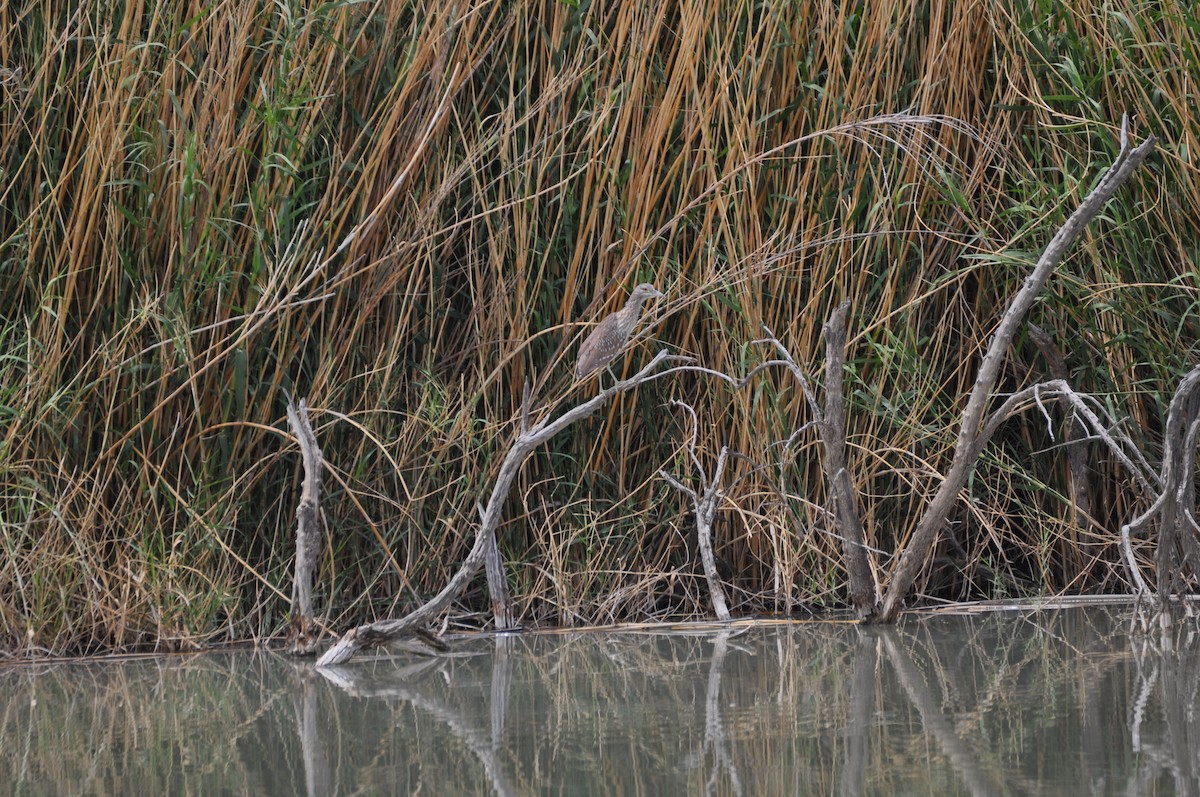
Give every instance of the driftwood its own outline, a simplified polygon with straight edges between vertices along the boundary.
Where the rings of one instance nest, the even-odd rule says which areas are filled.
[[[492,709],[492,722],[489,729],[484,727],[474,706],[463,707],[446,700],[443,690],[431,688],[431,684],[443,684],[442,678],[418,678],[412,677],[435,665],[435,660],[426,659],[414,666],[388,672],[368,668],[324,667],[317,671],[326,681],[353,697],[371,699],[392,704],[401,700],[444,728],[455,743],[455,749],[463,751],[463,761],[469,760],[466,753],[475,759],[491,787],[491,792],[500,797],[524,793],[515,784],[502,744],[504,731],[503,717],[510,699],[505,680],[511,678],[511,665],[505,652],[511,643],[511,638],[497,637],[489,699]],[[313,791],[309,794],[331,794],[337,790]],[[328,723],[320,728],[328,737],[330,727]],[[326,723],[333,721],[327,716]]]
[[[488,549],[495,546],[495,532],[500,523],[502,509],[521,466],[532,451],[572,424],[595,413],[614,395],[668,374],[670,370],[655,372],[662,363],[674,361],[685,361],[689,359],[664,352],[659,353],[636,374],[607,388],[591,399],[570,409],[562,415],[552,420],[550,414],[529,427],[527,412],[522,413],[521,431],[506,455],[481,520],[472,549],[457,572],[437,595],[404,617],[365,624],[349,631],[317,660],[317,666],[324,667],[343,663],[360,651],[413,633],[430,621],[454,600],[483,565]]]
[[[980,454],[980,435],[986,406],[992,396],[1004,356],[1027,313],[1049,277],[1069,248],[1117,190],[1154,149],[1155,139],[1152,135],[1134,149],[1129,146],[1127,118],[1122,118],[1120,152],[1108,171],[1054,236],[1004,314],[985,355],[962,417],[961,424],[950,469],[919,521],[891,576],[878,620],[889,622],[896,618],[909,591],[929,557],[940,532]]]
[[[297,510],[296,554],[292,592],[292,611],[289,635],[290,650],[293,654],[306,655],[313,653],[320,636],[320,630],[314,620],[312,602],[312,582],[321,550],[321,534],[319,516],[322,456],[309,420],[306,399],[301,399],[297,408],[289,398],[287,409],[287,417],[301,449],[304,472],[301,495]]]
[[[722,477],[729,453],[728,447],[722,446],[711,480],[707,478],[696,453],[696,443],[698,422],[692,407],[681,401],[673,400],[671,405],[684,408],[692,417],[692,437],[686,449],[701,482],[701,493],[688,487],[664,470],[659,470],[659,475],[672,486],[690,497],[693,504],[697,527],[698,545],[714,611],[720,620],[725,621],[731,618],[726,598],[716,566],[712,545],[712,523],[719,504],[725,496],[720,487]]]

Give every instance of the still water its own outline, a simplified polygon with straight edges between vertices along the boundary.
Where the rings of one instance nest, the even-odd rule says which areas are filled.
[[[628,795],[957,794],[1200,794],[1200,642],[1194,628],[1177,630],[1170,645],[1130,635],[1132,609],[1120,607],[910,617],[894,629],[832,623],[765,623],[669,632],[622,631],[468,638],[452,642],[453,656],[431,659],[401,652],[324,671],[277,654],[248,652],[101,663],[4,666],[0,673],[0,792],[19,794],[580,794]]]

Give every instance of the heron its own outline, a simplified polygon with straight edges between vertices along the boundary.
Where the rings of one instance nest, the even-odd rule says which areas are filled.
[[[581,380],[602,368],[606,368],[624,349],[632,332],[640,317],[643,303],[649,297],[662,298],[666,296],[649,283],[641,283],[634,288],[623,308],[609,315],[601,321],[580,346],[575,375],[576,380]]]

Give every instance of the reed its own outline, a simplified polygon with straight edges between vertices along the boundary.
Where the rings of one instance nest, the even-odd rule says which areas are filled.
[[[286,395],[307,398],[326,464],[326,550],[314,597],[335,628],[390,614],[434,593],[470,550],[478,512],[516,430],[523,384],[532,383],[538,408],[580,399],[570,373],[583,325],[620,305],[632,284],[650,280],[669,296],[618,372],[664,346],[726,373],[744,374],[764,356],[752,342],[767,324],[815,379],[823,367],[820,329],[833,308],[849,299],[847,450],[869,544],[895,552],[949,459],[956,420],[988,335],[1037,253],[1114,154],[1121,111],[1161,140],[1160,154],[1069,255],[1030,318],[1058,339],[1076,388],[1102,397],[1151,454],[1174,381],[1196,361],[1198,146],[1190,104],[1200,25],[1188,3],[927,4],[898,0],[870,3],[502,3],[31,2],[0,6],[0,648],[26,654],[185,646],[279,634],[286,624],[300,455],[286,434]],[[696,374],[657,383],[619,401],[531,456],[514,488],[500,537],[519,611],[528,623],[569,623],[708,614],[688,504],[655,474],[686,471],[687,428],[665,405],[686,400],[700,418],[698,455],[710,471],[723,444],[742,454],[725,471],[731,487],[713,526],[714,549],[734,613],[845,604],[839,541],[829,532],[816,432],[778,446],[811,418],[787,374],[769,375],[740,393]],[[1099,449],[1092,452],[1093,522],[1080,522],[1069,508],[1066,459],[1040,419],[1013,420],[990,448],[921,591],[940,598],[1124,590],[1116,529],[1138,509],[1128,476]],[[1024,340],[1010,352],[1004,386],[1014,390],[1046,373],[1036,347]],[[466,624],[488,604],[480,588],[465,595],[457,613]]]

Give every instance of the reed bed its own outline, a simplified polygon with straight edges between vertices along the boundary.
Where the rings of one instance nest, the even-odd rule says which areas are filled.
[[[332,629],[398,612],[436,591],[469,550],[478,510],[516,428],[526,381],[538,412],[556,411],[596,387],[572,384],[574,345],[641,280],[667,292],[618,372],[663,348],[739,376],[768,355],[755,341],[767,325],[818,383],[823,365],[820,329],[834,306],[850,299],[848,453],[869,543],[890,557],[948,461],[957,418],[989,333],[1042,247],[1116,153],[1115,125],[1129,110],[1135,134],[1160,137],[1159,154],[1106,209],[1053,279],[1031,319],[1056,337],[1076,388],[1100,397],[1156,462],[1156,434],[1177,377],[1197,361],[1197,236],[1200,195],[1194,101],[1200,19],[1185,2],[953,3],[535,2],[531,3],[67,2],[32,0],[0,6],[0,648],[24,655],[183,647],[277,634],[285,625],[300,465],[285,419],[286,396],[307,397],[328,469],[323,507],[327,546],[316,594]],[[805,404],[786,373],[768,373],[740,392],[694,372],[647,386],[555,440],[524,466],[499,540],[522,619],[532,625],[708,616],[689,507],[656,473],[687,473],[687,421],[668,407],[677,398],[696,409],[701,455],[711,467],[722,444],[739,453],[713,533],[734,613],[842,606],[846,598],[839,543],[827,519],[818,440]],[[1116,531],[1139,507],[1128,477],[1098,446],[1091,453],[1092,516],[1072,511],[1061,419],[1014,419],[988,451],[919,590],[923,600],[1127,591]],[[1045,378],[1047,365],[1029,340],[1010,351],[1004,390]],[[486,623],[483,580],[461,602],[454,622]],[[1149,567],[1153,540],[1137,541]]]

